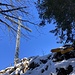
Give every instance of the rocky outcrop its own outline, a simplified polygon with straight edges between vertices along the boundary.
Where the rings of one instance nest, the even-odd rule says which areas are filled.
[[[66,69],[64,68],[58,68],[60,69],[56,68],[57,75],[69,75],[73,70],[73,69],[72,65],[68,65],[70,66],[66,67]]]
[[[0,75],[6,73],[7,71],[8,75],[9,75],[13,73],[15,74],[13,75],[19,75],[21,73],[19,72],[24,73],[28,70],[29,60],[26,58],[25,58],[21,60],[19,64],[18,64],[13,67],[9,67],[4,70],[2,70],[0,71]]]
[[[54,62],[58,62],[63,60],[67,60],[71,58],[75,58],[75,50],[73,50],[64,54],[59,53],[61,52],[54,53],[53,57],[52,58],[52,59]]]

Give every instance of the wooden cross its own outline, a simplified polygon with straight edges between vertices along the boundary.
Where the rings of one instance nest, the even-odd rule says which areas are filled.
[[[32,31],[27,27],[23,25],[22,26],[21,19],[19,16],[18,25],[17,34],[16,43],[16,47],[15,52],[16,50],[15,55],[14,64],[20,63],[19,62],[19,53],[20,43],[20,39],[21,27],[25,29],[30,32]]]
[[[23,28],[28,31],[31,32],[32,30],[25,26],[21,23],[21,18],[19,16],[18,21],[19,22],[17,22],[10,17],[5,16],[5,18],[9,19],[9,20],[17,25],[18,25],[17,31],[16,44],[15,53],[14,64],[20,63],[19,62],[19,52],[20,42],[20,38],[21,28]],[[10,0],[10,4],[13,5],[13,0]],[[16,14],[17,16],[17,12],[13,12]],[[14,8],[13,6],[12,8]]]
[[[20,38],[21,28],[23,28],[28,31],[31,32],[32,32],[32,30],[25,26],[21,23],[21,18],[19,16],[18,22],[14,21],[13,19],[9,17],[4,17],[8,19],[9,19],[9,20],[17,25],[18,25],[17,33],[16,42],[15,54],[14,63],[15,64],[19,63],[19,52],[20,42]]]
[[[22,21],[18,20],[18,26],[17,33],[16,42],[15,55],[14,62],[15,64],[19,63],[19,55],[20,43],[20,36],[21,26],[21,22]],[[20,17],[19,18],[20,20]]]

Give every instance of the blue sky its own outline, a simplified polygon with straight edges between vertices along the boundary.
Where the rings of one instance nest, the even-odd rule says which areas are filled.
[[[36,30],[31,29],[34,31],[30,34],[33,35],[28,37],[31,39],[27,39],[23,37],[21,37],[20,44],[20,53],[19,51],[20,55],[20,58],[28,57],[32,56],[43,55],[49,54],[51,49],[54,48],[62,46],[60,45],[62,44],[57,44],[56,41],[57,41],[55,36],[51,33],[49,33],[50,28],[50,24],[48,27],[48,25],[44,27],[38,30],[43,32],[41,33],[40,33],[35,29]],[[5,68],[9,66],[11,65],[9,64],[13,64],[14,59],[15,47],[15,42],[16,44],[15,36],[14,38],[12,34],[11,38],[8,33],[4,34],[1,34],[0,39],[0,70]],[[2,32],[0,32],[0,33],[4,33]]]
[[[38,28],[40,27],[36,27],[33,25],[29,26],[32,30],[32,32],[28,34],[27,32],[26,34],[29,38],[30,39],[26,39],[26,38],[21,36],[20,45],[20,53],[19,51],[20,55],[20,59],[26,57],[35,56],[40,55],[38,56],[49,54],[51,49],[54,48],[62,46],[61,44],[57,44],[56,41],[57,43],[56,37],[51,33],[48,32],[55,27],[54,26],[51,22],[51,24],[48,24],[44,27],[42,27]],[[6,27],[4,31],[0,30],[0,70],[10,66],[12,64],[13,66],[14,60],[15,47],[16,41],[16,36],[15,38],[12,34],[11,36],[9,31],[8,33],[8,29],[7,31]],[[37,12],[35,8],[33,7],[34,10],[33,9],[32,14],[34,12],[34,16],[32,17],[34,17],[32,21],[35,20],[36,22],[36,24],[39,20]]]

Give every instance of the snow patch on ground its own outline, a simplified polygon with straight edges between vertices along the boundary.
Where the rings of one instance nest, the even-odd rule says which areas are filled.
[[[70,59],[57,62],[53,62],[53,60],[51,58],[51,54],[47,54],[49,55],[42,56],[38,56],[27,58],[23,61],[16,65],[16,70],[15,68],[14,70],[13,68],[15,67],[15,66],[6,68],[5,70],[1,70],[0,72],[0,74],[1,75],[18,75],[16,74],[20,75],[18,74],[23,75],[57,75],[57,74],[56,68],[60,69],[58,68],[62,68],[66,69],[66,66],[67,68],[70,64],[71,66],[72,64],[73,70],[69,75],[75,75],[75,58],[70,58]],[[23,72],[23,71],[26,67],[27,69],[27,70]],[[12,71],[10,74],[9,73],[11,70],[12,68],[13,70]],[[1,73],[1,72],[5,72],[3,73]]]

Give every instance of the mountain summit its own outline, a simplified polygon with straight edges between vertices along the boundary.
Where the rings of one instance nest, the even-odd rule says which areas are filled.
[[[43,56],[35,56],[27,58],[25,58],[21,59],[20,63],[18,63],[18,64],[14,66],[8,67],[5,69],[0,71],[0,75],[75,75],[75,50],[72,50],[64,54],[61,54],[61,52],[57,52],[53,53]]]

